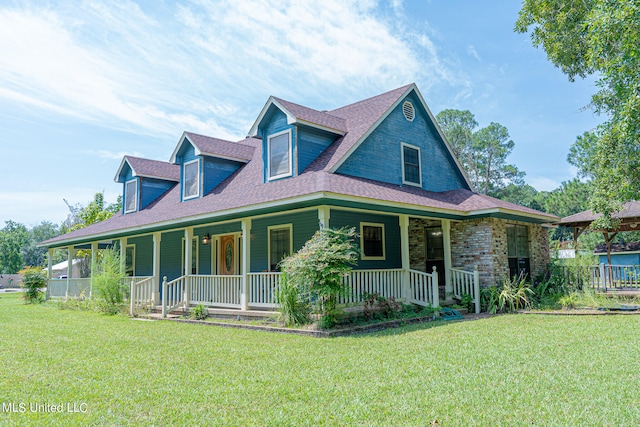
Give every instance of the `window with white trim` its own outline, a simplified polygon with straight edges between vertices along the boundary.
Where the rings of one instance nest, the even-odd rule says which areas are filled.
[[[402,180],[403,184],[418,186],[421,186],[421,172],[420,151],[419,147],[404,143],[401,144],[402,154]]]
[[[133,179],[125,183],[125,213],[135,212],[137,209],[137,180]]]
[[[195,159],[195,160],[185,163],[183,167],[183,200],[185,200],[198,197],[200,193],[200,163],[199,159]]]
[[[287,130],[272,135],[268,137],[268,176],[269,180],[293,175],[292,174],[292,153],[291,130]]]
[[[385,239],[384,224],[362,222],[360,225],[360,235],[361,259],[366,260],[385,260]]]
[[[272,226],[268,227],[268,232],[269,238],[268,242],[269,246],[268,250],[269,254],[269,271],[281,271],[278,265],[281,260],[292,253],[292,225],[290,224],[284,225]]]

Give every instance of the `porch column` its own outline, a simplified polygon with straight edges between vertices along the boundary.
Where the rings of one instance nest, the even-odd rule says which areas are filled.
[[[403,298],[405,303],[409,304],[411,300],[410,274],[409,272],[410,268],[409,239],[409,219],[408,215],[399,215],[401,249],[401,259],[403,272],[402,279]]]
[[[47,262],[48,266],[47,267],[47,272],[48,270],[47,277],[48,277],[46,291],[46,299],[48,300],[50,296],[50,289],[49,282],[52,278],[52,261],[54,249],[48,248],[48,258]]]
[[[92,292],[94,284],[94,277],[95,271],[97,267],[96,265],[97,257],[98,246],[98,242],[92,242],[91,245],[91,274],[89,294],[89,298],[93,297],[92,296]]]
[[[152,298],[154,302],[154,305],[158,305],[160,302],[158,289],[161,284],[160,275],[160,252],[161,236],[161,232],[155,232],[153,235],[153,281],[159,286],[153,287]]]
[[[126,237],[119,239],[120,251],[120,266],[121,272],[125,272],[126,266],[126,250],[127,240],[129,240]]]
[[[441,225],[443,233],[444,264],[444,272],[440,272],[440,274],[445,274],[445,300],[450,301],[453,297],[453,289],[451,279],[452,258],[451,257],[451,234],[450,236],[451,222],[447,219],[441,220]]]
[[[69,294],[69,290],[70,280],[72,278],[73,272],[73,259],[75,255],[75,250],[74,246],[69,246],[68,249],[68,256],[67,277],[66,284],[65,299],[68,299]]]
[[[192,244],[194,227],[186,227],[184,233],[185,240],[184,261],[184,274],[185,278],[184,282],[185,284],[184,299],[186,307],[190,306],[189,305],[190,297],[190,277],[192,274]]]
[[[327,229],[331,226],[329,225],[330,219],[330,207],[326,206],[322,206],[318,208],[318,212],[319,228],[322,229]]]
[[[249,278],[248,274],[250,273],[250,245],[251,223],[251,219],[247,218],[241,220],[242,232],[242,272],[241,270],[242,278],[242,289],[240,299],[241,309],[245,311],[249,309]]]
[[[48,250],[48,272],[47,276],[50,281],[52,278],[52,267],[53,263],[52,262],[54,250],[50,248]]]

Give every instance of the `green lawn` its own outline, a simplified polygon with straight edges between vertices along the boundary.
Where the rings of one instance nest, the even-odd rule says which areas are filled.
[[[169,322],[151,322],[91,313],[59,310],[51,306],[26,306],[14,295],[0,295],[0,425],[140,425],[144,426],[207,425],[356,425],[421,426],[437,419],[441,426],[586,425],[640,425],[640,316],[572,316],[506,315],[482,320],[432,326],[416,325],[363,336],[326,339]],[[29,404],[68,405],[87,412],[42,413],[30,411]],[[7,412],[10,404],[26,406],[25,412]]]

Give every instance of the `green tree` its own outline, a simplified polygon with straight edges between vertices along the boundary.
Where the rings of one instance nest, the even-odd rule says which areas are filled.
[[[44,266],[47,262],[47,249],[35,246],[42,241],[55,237],[59,234],[59,227],[48,221],[43,221],[38,225],[34,226],[29,232],[28,242],[24,246],[21,251],[23,261],[26,266]]]
[[[5,222],[5,227],[0,230],[0,273],[5,274],[17,274],[24,266],[24,262],[22,254],[22,248],[29,242],[29,236],[27,228],[22,224],[10,220]]]
[[[99,192],[94,195],[94,199],[87,204],[87,206],[82,206],[81,204],[71,205],[64,199],[70,212],[66,220],[62,223],[61,228],[64,234],[107,219],[111,217],[122,209],[122,197],[118,196],[116,203],[109,204],[105,201],[103,193]]]
[[[507,163],[506,159],[514,147],[514,142],[510,139],[508,131],[505,127],[497,123],[492,123],[487,127],[477,130],[478,124],[470,111],[464,110],[446,109],[439,113],[436,118],[452,149],[468,176],[477,191],[487,195],[497,196],[501,190],[510,184],[523,185],[524,173],[518,170],[516,166]]]
[[[598,226],[615,226],[610,214],[618,210],[623,202],[638,198],[640,191],[640,90],[640,2],[625,0],[525,0],[514,29],[522,33],[530,31],[533,45],[544,49],[550,61],[564,72],[572,82],[577,77],[596,76],[598,90],[592,97],[590,107],[596,112],[606,116],[605,122],[596,129],[594,141],[585,141],[585,147],[579,147],[586,172],[593,175],[593,190],[589,199],[590,208],[604,214]]]
[[[518,185],[512,183],[497,192],[495,196],[499,199],[541,211],[546,211],[545,206],[546,198],[549,193],[545,191],[538,191],[533,187],[527,184]]]

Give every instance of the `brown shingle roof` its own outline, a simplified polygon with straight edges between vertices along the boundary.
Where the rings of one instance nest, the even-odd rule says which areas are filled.
[[[597,214],[590,210],[587,210],[573,215],[562,218],[559,222],[559,225],[567,226],[576,225],[581,225],[585,223],[589,223],[600,217],[603,214]],[[612,215],[612,217],[621,219],[640,218],[640,201],[631,201],[623,204],[623,209],[619,212]]]
[[[298,119],[309,123],[317,125],[344,133],[347,131],[346,120],[342,118],[324,111],[320,111],[274,97],[272,98],[281,104],[284,108]]]
[[[180,170],[179,166],[166,162],[140,158],[126,155],[125,158],[135,175],[143,177],[155,178],[178,182],[180,179]]]
[[[188,132],[184,132],[187,137],[201,154],[206,155],[231,159],[247,162],[252,159],[254,147],[249,145],[247,141],[233,142]]]

